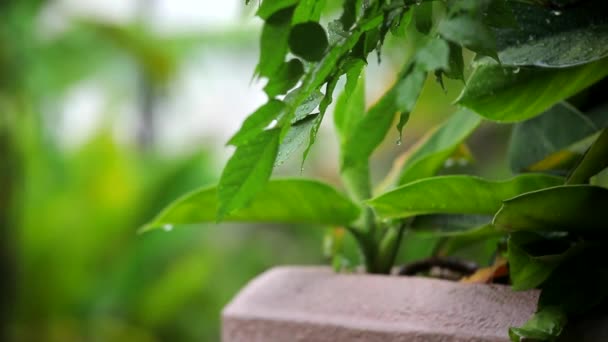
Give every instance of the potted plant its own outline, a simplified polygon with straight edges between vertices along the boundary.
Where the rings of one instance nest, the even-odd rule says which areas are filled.
[[[490,270],[491,276],[508,267],[509,288],[501,288],[499,297],[519,302],[516,316],[500,315],[510,307],[499,300],[480,301],[492,307],[497,320],[509,320],[502,336],[479,335],[459,336],[451,340],[500,340],[509,336],[512,341],[551,341],[561,336],[566,324],[602,307],[608,293],[608,270],[602,252],[608,242],[603,212],[608,205],[608,193],[600,173],[608,164],[608,103],[604,95],[608,89],[608,4],[601,0],[475,0],[413,1],[344,0],[340,17],[322,26],[320,22],[326,1],[262,0],[256,14],[264,20],[256,75],[269,79],[264,89],[269,101],[249,116],[228,143],[237,148],[224,169],[218,186],[189,193],[162,212],[146,229],[205,222],[252,222],[301,223],[342,227],[356,239],[367,274],[390,274],[406,232],[423,231],[432,233],[455,248],[490,238],[500,242],[495,253],[507,259]],[[400,135],[428,75],[434,75],[441,87],[444,77],[465,81],[463,50],[475,53],[465,86],[456,103],[460,109],[408,151],[379,186],[371,187],[369,158],[395,125]],[[437,175],[446,161],[485,120],[513,125],[508,158],[514,176],[498,182],[471,175]],[[341,176],[346,194],[314,179],[270,179],[274,167],[287,159],[302,144],[305,161],[340,79],[345,79],[344,88],[336,101],[333,119],[341,149]],[[399,37],[411,47],[393,85],[378,102],[366,109],[363,76],[369,53],[380,52],[387,35]],[[314,279],[329,279],[328,288],[374,284],[381,292],[364,292],[373,306],[375,293],[393,297],[397,290],[389,284],[394,278],[357,275],[357,282],[319,270]],[[309,271],[285,270],[251,284],[242,296],[254,299],[256,290],[266,293],[262,297],[281,292],[285,303],[298,285],[271,286],[272,281],[291,282]],[[310,302],[332,311],[321,285],[319,298]],[[272,340],[272,334],[260,337],[249,327],[243,328],[252,340]],[[358,327],[360,340],[387,340],[387,335],[363,338],[367,329]],[[422,340],[446,337],[414,329]],[[511,290],[541,289],[537,307],[537,291],[515,295]],[[364,304],[340,303],[352,311]],[[486,285],[467,287],[481,294]],[[399,278],[400,285],[418,280]],[[480,308],[479,319],[490,316]],[[426,292],[427,296],[432,307],[433,292]],[[421,287],[446,286],[421,283]],[[278,333],[273,340],[286,338]],[[281,323],[290,327],[288,318]]]

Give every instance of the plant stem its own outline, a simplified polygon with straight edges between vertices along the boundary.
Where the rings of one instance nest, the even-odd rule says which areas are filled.
[[[408,222],[400,222],[397,227],[389,227],[387,231],[382,238],[378,249],[378,253],[374,269],[377,272],[372,272],[375,273],[388,274],[390,273],[395,261],[407,223]]]

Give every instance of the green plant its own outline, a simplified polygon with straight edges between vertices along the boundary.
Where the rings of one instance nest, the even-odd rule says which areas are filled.
[[[270,100],[245,120],[241,128],[228,142],[237,148],[224,170],[218,186],[189,193],[161,213],[146,229],[204,222],[234,221],[297,223],[345,227],[356,239],[368,273],[390,273],[405,232],[431,230],[434,235],[463,244],[497,238],[506,240],[507,250],[498,249],[509,261],[511,282],[515,290],[542,288],[538,314],[523,327],[510,329],[512,340],[553,340],[561,334],[568,317],[576,317],[604,302],[608,293],[608,268],[602,261],[602,249],[607,243],[602,210],[608,203],[608,193],[598,175],[608,164],[608,103],[601,95],[607,91],[608,57],[608,4],[600,0],[494,0],[394,1],[345,0],[340,17],[323,26],[319,23],[326,1],[292,0],[263,0],[256,13],[264,22],[257,75],[269,79],[264,89]],[[395,125],[400,134],[408,120],[427,76],[434,75],[441,87],[444,77],[465,81],[465,57],[463,48],[476,54],[464,89],[456,102],[460,109],[401,158],[376,192],[370,182],[370,156]],[[513,125],[508,158],[515,176],[505,181],[491,181],[471,175],[437,175],[446,160],[452,156],[484,119]],[[337,99],[333,118],[341,148],[341,176],[348,195],[318,181],[298,179],[269,180],[275,165],[280,164],[303,144],[305,161],[341,77],[345,76],[344,90]],[[410,48],[394,84],[381,99],[366,110],[364,69],[370,52],[380,52],[387,37]]]

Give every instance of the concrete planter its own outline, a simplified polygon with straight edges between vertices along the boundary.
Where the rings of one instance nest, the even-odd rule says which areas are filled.
[[[508,327],[524,324],[535,311],[538,298],[538,291],[513,292],[508,286],[475,284],[465,284],[434,279],[411,277],[394,277],[358,274],[334,274],[329,268],[313,267],[279,267],[264,273],[249,283],[224,310],[222,332],[223,342],[289,342],[293,341],[346,342],[438,341],[443,342],[508,341]]]

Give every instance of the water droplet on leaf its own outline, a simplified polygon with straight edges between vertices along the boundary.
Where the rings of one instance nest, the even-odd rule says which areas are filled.
[[[167,232],[169,232],[173,230],[173,225],[169,224],[165,224],[163,227],[163,230]]]

